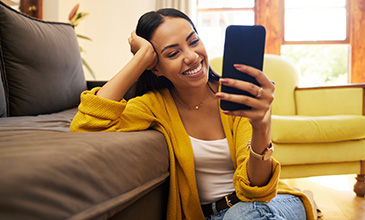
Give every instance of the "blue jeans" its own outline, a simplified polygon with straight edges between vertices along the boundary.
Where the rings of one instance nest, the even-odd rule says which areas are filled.
[[[221,210],[218,214],[206,217],[206,220],[243,220],[241,219],[254,220],[306,220],[306,215],[304,205],[298,197],[288,194],[279,194],[268,203],[256,202],[240,202],[228,209]]]

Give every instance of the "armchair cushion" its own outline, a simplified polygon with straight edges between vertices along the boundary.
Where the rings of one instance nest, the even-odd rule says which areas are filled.
[[[286,116],[272,115],[272,141],[278,143],[323,143],[343,141],[365,139],[365,117],[360,115],[348,115],[326,116]]]
[[[0,2],[0,68],[7,106],[7,116],[35,115],[56,112],[75,107],[79,104],[79,98],[82,91],[86,89],[86,83],[83,72],[80,51],[74,30],[72,25],[63,23],[46,22],[29,17],[16,11]]]

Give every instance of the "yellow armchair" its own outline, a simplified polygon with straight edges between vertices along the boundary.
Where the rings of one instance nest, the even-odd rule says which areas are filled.
[[[263,71],[271,80],[275,82],[276,88],[274,95],[275,99],[272,106],[272,140],[275,147],[274,157],[280,162],[282,167],[281,178],[294,178],[325,175],[348,174],[357,174],[357,182],[354,187],[355,193],[361,197],[365,195],[365,99],[365,84],[355,84],[343,86],[298,88],[299,76],[299,71],[296,66],[280,56],[265,54]],[[214,58],[210,63],[213,69],[219,73],[222,69],[222,58]]]

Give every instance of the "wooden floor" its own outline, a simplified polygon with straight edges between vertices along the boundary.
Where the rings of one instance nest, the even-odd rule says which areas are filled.
[[[315,201],[322,212],[324,216],[319,220],[365,220],[365,198],[357,197],[353,190],[353,186],[356,181],[355,179],[356,175],[342,175],[338,176],[326,176],[305,178],[293,179],[288,179],[282,180],[286,183],[292,187],[298,188],[302,190],[309,190],[313,192]]]

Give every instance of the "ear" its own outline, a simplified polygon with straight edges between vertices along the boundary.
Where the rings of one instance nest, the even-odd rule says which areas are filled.
[[[158,77],[163,76],[163,74],[159,71],[157,67],[155,67],[151,69],[152,73],[153,73]]]

